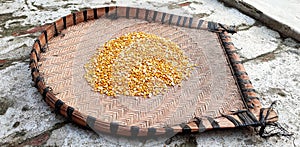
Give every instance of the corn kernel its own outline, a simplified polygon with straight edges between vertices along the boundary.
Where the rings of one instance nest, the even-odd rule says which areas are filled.
[[[155,35],[142,32],[132,32],[106,42],[102,47],[98,49],[99,52],[84,66],[87,72],[86,72],[85,77],[90,85],[94,88],[94,90],[109,96],[116,96],[116,94],[121,94],[129,96],[137,96],[150,97],[159,94],[166,90],[167,86],[173,86],[177,84],[180,85],[182,80],[187,78],[190,74],[191,70],[195,65],[191,66],[187,57],[184,55],[182,50],[173,42]]]

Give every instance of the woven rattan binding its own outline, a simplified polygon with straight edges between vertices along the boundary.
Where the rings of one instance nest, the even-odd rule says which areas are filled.
[[[278,118],[274,110],[270,108],[262,108],[261,104],[257,95],[242,64],[240,59],[232,42],[229,33],[236,33],[235,27],[231,26],[228,26],[217,23],[194,18],[181,16],[144,9],[125,7],[114,7],[109,7],[90,9],[64,16],[47,27],[34,43],[30,57],[30,66],[32,77],[36,87],[43,97],[47,104],[57,112],[78,124],[82,126],[86,126],[96,131],[123,136],[142,136],[147,137],[165,135],[173,135],[177,133],[196,133],[219,128],[232,128],[250,126],[262,126],[266,124],[276,122]],[[39,69],[38,63],[40,59],[41,54],[46,51],[48,41],[55,37],[63,30],[73,25],[104,17],[111,19],[125,18],[130,19],[140,19],[152,22],[157,22],[165,24],[197,29],[207,30],[218,34],[219,40],[227,54],[227,59],[230,64],[230,68],[240,91],[242,94],[242,100],[244,103],[246,109],[233,112],[226,112],[220,117],[210,118],[212,117],[199,117],[195,116],[191,121],[174,126],[158,128],[141,128],[137,126],[127,126],[112,122],[112,123],[103,122],[94,117],[82,113],[65,103],[52,92],[50,87],[46,87]]]

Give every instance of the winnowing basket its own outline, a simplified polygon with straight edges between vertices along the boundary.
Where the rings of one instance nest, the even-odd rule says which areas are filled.
[[[134,137],[138,136],[145,137],[165,135],[171,136],[177,133],[193,133],[222,128],[231,128],[251,126],[260,126],[277,121],[277,114],[270,108],[263,108],[244,68],[233,44],[229,33],[236,33],[234,27],[190,17],[179,16],[167,13],[137,8],[113,6],[86,10],[70,14],[50,24],[36,40],[33,45],[30,58],[30,66],[32,77],[36,87],[43,97],[46,103],[58,113],[66,117],[79,125],[91,128],[97,132],[102,132],[117,135]],[[129,96],[123,96],[113,97],[93,91],[84,77],[85,71],[84,66],[103,44],[109,40],[131,32],[141,32],[141,31],[169,39],[177,44],[191,61],[197,65],[191,72],[191,76],[179,86],[169,87],[165,93],[148,98]]]

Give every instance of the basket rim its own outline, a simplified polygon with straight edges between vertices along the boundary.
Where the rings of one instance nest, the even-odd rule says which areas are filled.
[[[236,29],[235,27],[191,17],[182,16],[140,8],[132,7],[124,7],[112,6],[110,7],[104,7],[88,9],[70,14],[59,19],[47,27],[35,41],[32,48],[30,56],[30,61],[29,65],[31,70],[32,79],[34,82],[36,87],[43,97],[46,103],[58,113],[64,116],[78,124],[92,129],[97,132],[102,132],[110,134],[132,137],[147,137],[165,135],[173,135],[177,133],[192,133],[203,132],[209,130],[221,128],[232,128],[250,126],[256,127],[265,125],[267,123],[272,123],[277,121],[278,117],[275,111],[271,108],[262,108],[259,98],[249,78],[235,47],[232,42],[229,33],[236,33]],[[62,100],[55,96],[50,87],[46,87],[42,76],[39,71],[39,62],[41,54],[45,52],[48,44],[48,41],[57,36],[63,30],[71,26],[94,19],[103,18],[116,19],[121,17],[129,19],[142,19],[151,22],[156,22],[196,29],[201,29],[216,33],[220,43],[225,53],[226,58],[237,86],[242,97],[242,100],[246,109],[235,111],[237,112],[228,112],[220,117],[213,118],[209,117],[196,117],[189,122],[174,126],[161,128],[140,128],[137,126],[126,126],[113,122],[109,123],[101,121],[94,117],[82,113],[62,101]],[[156,17],[159,12],[162,16],[161,20]],[[135,11],[134,15],[129,11]],[[146,15],[140,16],[141,12]],[[171,18],[177,18],[177,20],[173,19]]]

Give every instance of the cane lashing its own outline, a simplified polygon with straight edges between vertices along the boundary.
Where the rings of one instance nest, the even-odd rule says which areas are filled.
[[[200,132],[207,130],[219,128],[233,128],[239,126],[250,126],[261,125],[255,121],[259,120],[258,114],[261,107],[250,81],[240,61],[228,34],[226,31],[234,32],[233,28],[211,22],[159,12],[137,8],[113,7],[105,7],[107,8],[90,9],[63,17],[47,28],[39,37],[39,42],[34,42],[30,66],[33,78],[39,91],[44,94],[45,100],[52,108],[56,107],[59,113],[81,125],[90,127],[97,131],[126,136],[149,136],[173,134],[181,132],[187,133]],[[102,43],[114,37],[139,29],[165,36],[178,43],[194,62],[200,62],[202,66],[194,70],[194,79],[189,79],[191,83],[184,83],[190,88],[181,95],[177,87],[171,88],[166,95],[156,98],[152,98],[148,103],[128,97],[113,99],[81,90],[87,87],[82,81],[83,65],[90,55],[85,52],[92,52]],[[231,110],[245,109],[246,114],[235,113],[231,113]],[[155,104],[165,104],[167,109],[162,108],[157,109]],[[41,53],[42,48],[49,44],[47,52]],[[53,91],[47,91],[46,86],[52,87]],[[86,109],[93,108],[90,104],[100,107],[95,109]],[[100,38],[104,40],[95,41],[94,38]],[[39,68],[36,63],[44,63]],[[272,113],[272,118],[276,118],[276,113]],[[273,122],[277,119],[270,119],[266,121]],[[154,104],[145,107],[149,102]],[[39,72],[43,73],[44,81]],[[131,108],[140,109],[136,112]],[[191,93],[197,95],[194,99]],[[190,89],[197,86],[197,90]],[[168,120],[161,120],[162,116]],[[249,117],[248,112],[254,116]],[[89,95],[89,99],[83,95]],[[244,106],[243,101],[248,105]],[[183,119],[177,116],[184,116]],[[39,56],[43,60],[38,60]],[[231,66],[227,67],[229,62]]]

